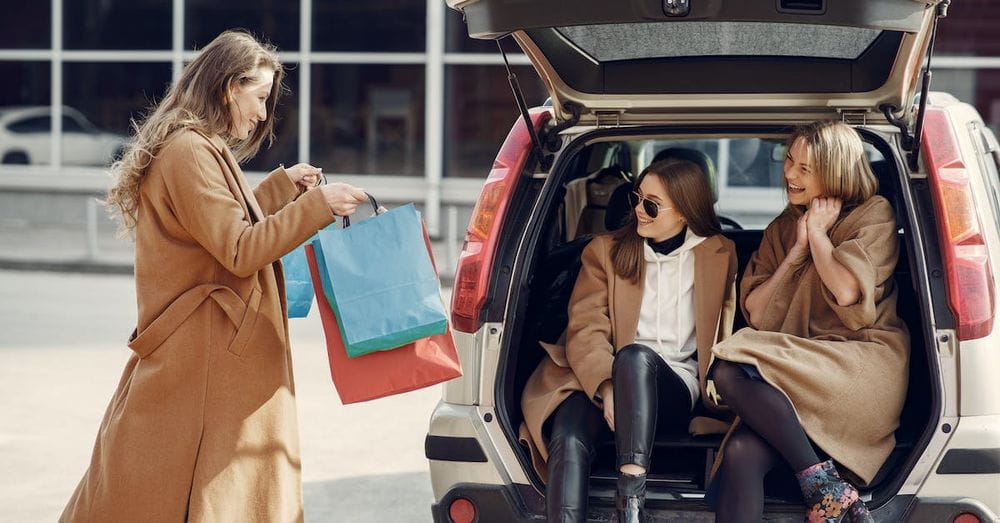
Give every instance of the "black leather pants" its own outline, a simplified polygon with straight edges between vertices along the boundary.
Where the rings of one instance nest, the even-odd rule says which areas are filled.
[[[686,434],[692,408],[690,391],[687,386],[675,372],[652,348],[639,344],[631,344],[619,350],[615,357],[612,378],[614,388],[615,434],[618,467],[628,464],[635,464],[648,470],[655,434]]]
[[[686,432],[691,408],[690,394],[686,386],[650,347],[634,344],[621,349],[616,356],[613,368],[616,431],[615,435],[619,465],[633,463],[648,468],[653,439],[656,433]],[[589,476],[597,445],[612,436],[602,413],[582,392],[574,392],[551,414],[549,435],[548,480],[546,491],[547,518],[551,522],[585,522],[587,517]]]
[[[588,486],[591,467],[597,444],[610,438],[610,432],[601,410],[592,403],[583,392],[573,392],[554,412],[551,419],[551,433],[548,444],[548,482],[546,490],[546,505],[548,521],[552,523],[586,522],[588,505]]]

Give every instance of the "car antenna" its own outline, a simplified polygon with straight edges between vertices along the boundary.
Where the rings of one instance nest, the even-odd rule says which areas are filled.
[[[931,66],[931,60],[933,53],[935,43],[937,26],[940,19],[946,17],[951,0],[943,0],[936,7],[936,15],[932,25],[930,40],[928,47],[926,64],[924,70],[922,81],[918,112],[914,129],[912,147],[908,157],[910,169],[915,172],[918,168],[918,160],[920,151],[922,135],[922,130],[926,108],[930,82],[932,77]]]
[[[542,146],[541,141],[531,122],[526,103],[521,89],[515,73],[511,69],[507,56],[501,44],[500,39],[497,39],[496,42],[502,56],[508,75],[508,80],[512,90],[516,103],[530,135],[533,143],[536,156],[543,171],[548,171],[552,157],[545,155]]]

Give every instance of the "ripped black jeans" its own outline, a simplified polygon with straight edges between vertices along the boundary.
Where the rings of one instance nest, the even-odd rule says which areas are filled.
[[[635,464],[648,469],[655,436],[659,434],[682,434],[686,432],[692,407],[690,392],[686,385],[653,349],[641,344],[633,344],[620,349],[615,357],[612,376],[616,430],[614,436],[617,453],[617,467],[627,464]],[[602,410],[594,405],[583,392],[573,392],[551,415],[547,424],[548,442],[548,482],[546,496],[547,517],[549,522],[581,522],[587,520],[589,475],[597,446],[611,438],[610,430],[604,419]]]

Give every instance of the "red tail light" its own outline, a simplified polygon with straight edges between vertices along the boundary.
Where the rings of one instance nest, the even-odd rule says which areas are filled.
[[[463,250],[457,267],[452,300],[452,321],[454,329],[473,334],[480,326],[480,312],[488,291],[489,278],[492,269],[500,227],[516,182],[531,152],[532,142],[529,132],[522,119],[518,118],[505,140],[482,189],[468,226]],[[529,115],[536,130],[548,120],[550,113],[544,110],[533,110]]]
[[[449,517],[453,523],[473,523],[476,519],[476,507],[472,502],[464,498],[457,498],[452,501],[449,507]]]
[[[939,218],[939,235],[942,248],[950,306],[958,322],[958,336],[961,341],[985,337],[991,332],[995,311],[994,281],[987,247],[984,240],[982,226],[977,214],[968,172],[962,159],[957,139],[943,109],[927,107],[924,125],[923,154],[927,166],[936,214]]]

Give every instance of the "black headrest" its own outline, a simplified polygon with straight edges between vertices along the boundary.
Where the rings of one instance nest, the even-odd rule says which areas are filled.
[[[630,192],[634,189],[633,183],[625,183],[618,186],[614,191],[608,201],[604,217],[605,229],[610,232],[617,229],[624,225],[625,220],[632,209],[631,199],[629,197]]]
[[[655,155],[652,163],[663,160],[672,159],[680,159],[690,161],[699,166],[706,175],[713,192],[713,198],[717,201],[716,175],[713,162],[709,156],[701,151],[693,149],[677,147],[672,147],[660,151]],[[621,227],[632,210],[632,204],[628,194],[634,189],[633,184],[624,184],[616,188],[608,202],[605,217],[605,228],[609,231],[615,230]]]

